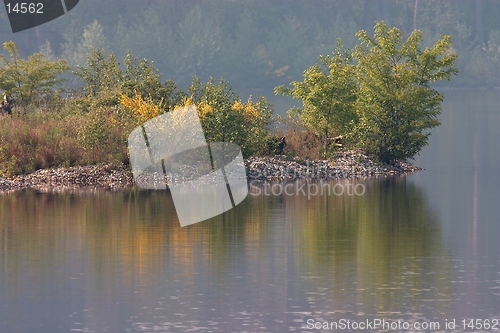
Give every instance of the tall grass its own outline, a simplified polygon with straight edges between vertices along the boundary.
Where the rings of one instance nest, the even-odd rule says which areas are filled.
[[[63,109],[59,112],[47,112],[37,111],[0,118],[0,175],[7,176],[32,172],[41,169],[63,166],[72,166],[115,162],[128,163],[126,140],[127,130],[111,117],[113,110],[101,110],[93,112],[68,112]]]
[[[139,123],[129,109],[112,106],[90,107],[84,104],[79,105],[80,100],[75,100],[69,105],[61,105],[57,111],[29,111],[25,114],[18,113],[0,118],[0,176],[9,176],[28,173],[41,169],[96,164],[129,164],[127,141],[128,135]],[[289,118],[282,120],[285,127],[274,131],[274,138],[285,136],[287,144],[284,148],[283,154],[305,158],[320,159],[323,155],[321,138],[305,128],[297,119]],[[274,155],[274,149],[263,149],[256,155]],[[275,143],[273,137],[269,137],[271,146]],[[332,147],[329,153],[333,153],[336,149]]]
[[[285,137],[286,141],[286,144],[283,151],[284,154],[290,157],[295,157],[317,159],[321,159],[323,156],[323,146],[320,137],[316,135],[310,130],[306,128],[298,118],[289,116],[285,117],[278,116],[278,121],[285,126],[275,129],[274,133],[276,137]]]

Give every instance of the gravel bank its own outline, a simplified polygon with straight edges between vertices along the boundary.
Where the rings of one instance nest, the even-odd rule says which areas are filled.
[[[248,180],[265,181],[278,181],[309,178],[312,179],[331,179],[354,178],[361,178],[373,176],[386,176],[412,173],[422,169],[409,163],[403,162],[395,165],[381,164],[376,163],[360,151],[351,150],[344,152],[339,152],[333,160],[329,161],[315,160],[296,158],[288,158],[281,156],[260,158],[254,157],[250,158],[246,161]]]
[[[273,182],[308,178],[323,179],[358,178],[374,176],[386,176],[412,173],[422,169],[407,163],[400,163],[394,166],[384,164],[380,165],[375,163],[361,152],[352,150],[338,153],[336,158],[331,161],[314,160],[295,158],[288,158],[284,156],[266,157],[252,157],[245,161],[249,181],[265,182],[269,180]],[[30,174],[4,178],[0,178],[0,193],[30,188],[43,192],[68,191],[86,189],[95,189],[118,190],[135,186],[132,173],[124,167],[118,167],[109,165],[100,167],[96,166],[86,166],[40,170]]]
[[[33,173],[0,179],[0,193],[2,192],[32,188],[42,192],[52,192],[77,190],[85,188],[88,189],[94,188],[98,189],[119,190],[125,188],[134,186],[134,180],[131,172],[124,167],[111,166],[111,165],[99,167],[94,165],[92,166],[83,166],[51,169],[39,170]]]

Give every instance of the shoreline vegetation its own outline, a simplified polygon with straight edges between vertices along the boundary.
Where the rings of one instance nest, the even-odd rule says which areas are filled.
[[[274,94],[293,97],[303,106],[290,109],[287,117],[273,116],[274,106],[262,96],[242,100],[231,85],[222,77],[217,81],[211,77],[205,82],[195,76],[188,87],[180,90],[173,80],[161,81],[162,75],[152,61],[136,58],[129,52],[120,64],[113,53],[106,54],[103,49],[93,48],[87,58],[86,66],[70,67],[65,59],[50,60],[41,52],[22,59],[18,46],[12,41],[2,44],[9,55],[0,54],[0,91],[14,108],[0,119],[0,178],[0,191],[28,188],[50,188],[91,187],[116,189],[133,185],[129,161],[129,134],[144,123],[161,115],[194,105],[206,142],[230,142],[239,146],[246,163],[249,181],[280,181],[298,179],[332,179],[402,174],[420,170],[407,162],[428,144],[429,130],[440,125],[439,116],[444,95],[432,87],[435,82],[447,81],[459,72],[453,65],[458,56],[452,49],[452,36],[444,35],[433,45],[422,49],[423,32],[415,29],[405,40],[400,28],[390,28],[383,22],[376,22],[372,36],[362,29],[356,33],[360,43],[350,50],[339,39],[331,54],[318,56],[320,61],[305,70],[301,81],[275,87]],[[69,71],[84,85],[75,89],[60,89]],[[178,125],[190,128],[194,125],[181,117]],[[169,137],[169,133],[161,132],[174,142],[185,138]]]
[[[278,155],[270,157],[251,157],[245,160],[245,166],[249,183],[269,183],[290,182],[298,179],[321,180],[333,180],[355,178],[398,176],[413,173],[423,169],[406,162],[401,162],[394,165],[382,163],[376,163],[361,151],[357,150],[340,151],[332,160],[316,160],[296,157],[292,158],[282,155]],[[128,189],[138,188],[134,181],[132,173],[125,165],[116,165],[111,164],[102,166],[92,165],[38,170],[32,173],[0,178],[0,194],[19,190],[32,189],[44,193],[91,191],[101,190],[118,191]]]

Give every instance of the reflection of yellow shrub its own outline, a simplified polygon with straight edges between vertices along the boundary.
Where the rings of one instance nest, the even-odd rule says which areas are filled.
[[[142,123],[148,120],[156,117],[162,113],[163,107],[163,98],[159,104],[155,104],[150,96],[145,101],[140,94],[136,94],[133,98],[131,98],[123,94],[120,97],[120,103],[124,106],[128,108],[133,111],[134,116],[136,120]]]

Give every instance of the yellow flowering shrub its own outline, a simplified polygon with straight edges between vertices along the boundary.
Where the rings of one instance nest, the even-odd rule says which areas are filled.
[[[135,96],[131,98],[121,93],[120,100],[120,104],[128,108],[133,111],[133,114],[136,120],[141,123],[153,118],[154,118],[163,113],[163,98],[157,105],[153,102],[151,97],[149,96],[147,100],[143,99],[140,94],[135,94]]]

